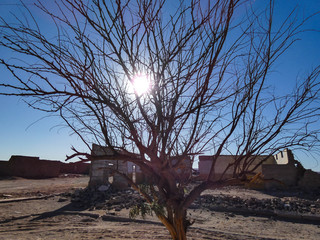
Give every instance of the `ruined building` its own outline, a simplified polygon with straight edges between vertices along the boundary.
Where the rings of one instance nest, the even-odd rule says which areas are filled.
[[[148,180],[141,170],[140,167],[130,161],[130,159],[124,160],[112,160],[113,152],[109,148],[93,144],[91,153],[94,158],[95,159],[91,161],[90,178],[89,186],[94,187],[102,185],[111,183],[114,187],[119,188],[124,188],[128,186],[126,179],[122,176],[115,172],[120,172],[128,177],[134,182],[138,184],[147,183]],[[179,167],[174,169],[178,183],[186,180],[190,178],[192,174],[192,160],[189,158],[179,163]],[[172,165],[176,164],[178,162],[173,160]]]
[[[300,162],[295,159],[292,150],[286,149],[272,156],[263,155],[257,156],[251,156],[244,162],[246,163],[250,162],[250,165],[246,166],[243,163],[238,167],[243,168],[247,167],[250,172],[252,169],[252,175],[261,173],[261,175],[264,180],[264,188],[293,187],[299,186],[304,189],[320,189],[320,174],[313,172],[313,171],[304,169]],[[222,155],[217,158],[215,164],[213,178],[212,180],[218,180],[223,173],[225,178],[233,177],[234,167],[232,166],[224,173],[227,166],[237,160],[238,156],[228,155]],[[199,156],[199,178],[203,180],[208,177],[213,161],[213,156]],[[261,162],[262,162],[259,166],[254,169],[254,167]]]
[[[144,181],[144,177],[139,167],[128,160],[112,160],[113,152],[109,148],[93,144],[92,147],[92,151],[91,153],[96,159],[91,161],[90,176],[89,186],[92,187],[98,186],[111,183],[114,187],[119,188],[124,188],[128,186],[127,180],[118,174],[116,174],[114,170],[118,171],[124,174],[130,178],[136,183],[140,183]],[[108,155],[110,157],[108,160]],[[98,157],[101,156],[101,158]]]

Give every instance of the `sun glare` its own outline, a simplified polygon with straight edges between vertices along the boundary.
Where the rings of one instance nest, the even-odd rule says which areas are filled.
[[[151,81],[149,77],[147,75],[143,74],[138,74],[133,78],[132,83],[134,90],[137,94],[139,96],[140,96],[146,93],[150,90],[151,86]]]

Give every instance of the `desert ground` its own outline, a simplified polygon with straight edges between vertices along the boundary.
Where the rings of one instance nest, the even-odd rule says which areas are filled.
[[[85,176],[63,176],[58,178],[37,180],[31,180],[19,178],[4,179],[0,180],[0,239],[141,239],[171,239],[166,230],[154,216],[147,216],[144,220],[140,217],[135,219],[129,219],[129,207],[124,203],[134,195],[133,191],[127,191],[110,195],[109,199],[104,202],[110,204],[93,204],[87,199],[85,203],[80,199],[89,194],[86,190],[89,178]],[[188,211],[189,218],[195,221],[187,233],[188,239],[209,239],[248,240],[255,239],[259,240],[284,239],[320,239],[320,193],[316,192],[306,193],[297,190],[293,191],[286,190],[270,192],[263,192],[236,187],[205,191],[202,196]],[[277,208],[270,210],[276,204]],[[283,204],[283,208],[277,209]],[[242,205],[247,205],[243,209]]]

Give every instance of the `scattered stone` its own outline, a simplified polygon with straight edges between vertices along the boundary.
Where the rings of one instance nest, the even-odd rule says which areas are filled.
[[[320,215],[320,202],[319,195],[315,195],[314,200],[302,199],[297,196],[289,197],[277,197],[265,199],[249,198],[247,199],[236,196],[222,195],[215,195],[203,194],[190,207],[191,210],[200,209],[204,211],[213,210],[226,210],[231,212],[238,211],[259,211],[273,213],[280,211],[302,214]],[[73,193],[70,194],[71,200],[75,205],[77,207],[85,208],[90,210],[99,209],[118,212],[124,209],[129,209],[144,202],[139,193],[133,190],[115,190],[112,186],[102,185],[97,188],[76,189]],[[63,201],[68,196],[62,196],[58,201]],[[235,216],[231,214],[225,216],[229,218]]]
[[[14,195],[6,194],[2,194],[2,197],[7,198],[12,198],[13,196]]]
[[[68,199],[64,197],[60,197],[58,200],[58,202],[64,202],[68,201]]]
[[[114,212],[107,212],[106,215],[116,216],[115,215],[117,214]]]
[[[117,190],[112,188],[112,186],[102,185],[97,188],[86,188],[81,190],[81,191],[77,189],[71,196],[71,200],[75,205],[77,207],[82,207],[91,210],[99,209],[120,211],[123,209],[128,209],[133,207],[140,203],[145,202],[141,198],[137,191],[129,190]]]
[[[85,218],[80,221],[82,222],[92,222],[97,220],[93,218],[92,218]]]
[[[280,199],[282,198],[264,199],[251,198],[249,199],[242,199],[238,197],[234,196],[230,196],[222,195],[218,196],[206,195],[201,195],[195,202],[192,206],[192,209],[196,209],[201,207],[212,210],[220,209],[233,210],[237,210],[266,211],[270,212],[281,211],[303,213],[320,214],[320,203],[317,199],[317,201],[295,198],[288,198]]]
[[[114,210],[117,212],[121,211],[122,208],[120,207],[116,207]]]
[[[103,192],[108,191],[108,190],[110,187],[110,185],[101,185],[98,189],[98,191]]]

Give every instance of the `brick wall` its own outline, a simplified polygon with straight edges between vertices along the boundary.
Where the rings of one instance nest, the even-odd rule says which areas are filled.
[[[15,176],[27,178],[50,178],[59,176],[60,172],[60,162],[58,161],[39,160],[39,158],[38,157],[16,156],[12,156],[9,161],[9,164],[12,170],[12,175]]]
[[[0,161],[0,176],[14,176],[26,178],[35,178],[33,179],[42,178],[47,178],[58,177],[61,173],[82,174],[88,174],[89,172],[90,164],[79,162],[66,164],[59,161],[41,160],[37,157],[23,156],[12,156],[9,161]]]
[[[88,163],[79,162],[71,163],[66,163],[60,162],[60,173],[65,173],[65,174],[69,173],[74,174],[89,174],[90,164]]]

